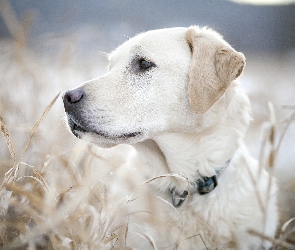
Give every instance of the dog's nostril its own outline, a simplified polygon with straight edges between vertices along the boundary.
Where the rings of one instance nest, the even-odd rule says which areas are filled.
[[[79,102],[85,95],[85,92],[83,90],[79,89],[73,89],[75,90],[70,90],[66,91],[66,93],[64,95],[64,102],[70,103],[71,104]]]

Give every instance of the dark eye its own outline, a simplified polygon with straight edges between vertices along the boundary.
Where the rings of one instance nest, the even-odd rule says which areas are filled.
[[[154,66],[154,65],[153,63],[148,61],[144,59],[139,59],[139,69],[142,70],[147,70]]]

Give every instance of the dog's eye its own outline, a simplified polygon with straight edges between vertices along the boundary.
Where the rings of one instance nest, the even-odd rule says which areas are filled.
[[[153,63],[148,61],[144,59],[139,59],[139,69],[143,71],[146,70],[147,70],[154,66],[154,65]]]

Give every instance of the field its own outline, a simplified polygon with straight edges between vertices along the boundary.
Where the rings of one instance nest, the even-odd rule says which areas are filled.
[[[112,165],[114,158],[124,160],[125,148],[111,158],[112,150],[102,150],[78,141],[67,130],[64,120],[64,112],[60,93],[106,72],[107,60],[97,52],[85,55],[79,45],[79,40],[74,41],[68,37],[39,37],[38,43],[31,44],[25,36],[15,36],[10,39],[0,40],[0,112],[1,120],[0,157],[0,179],[2,183],[0,193],[0,245],[6,249],[105,249],[116,248],[116,242],[122,240],[126,242],[128,238],[128,223],[121,208],[129,200],[108,201],[108,194],[103,181],[105,176],[112,174],[120,167]],[[269,168],[277,178],[281,188],[280,193],[281,226],[276,239],[266,239],[273,242],[275,249],[295,249],[294,233],[295,229],[295,153],[295,104],[294,100],[295,86],[295,56],[291,53],[283,55],[247,55],[247,67],[240,81],[251,99],[253,110],[253,119],[246,140],[251,151],[260,161],[262,165]],[[152,237],[139,230],[138,236],[149,242],[156,249]]]

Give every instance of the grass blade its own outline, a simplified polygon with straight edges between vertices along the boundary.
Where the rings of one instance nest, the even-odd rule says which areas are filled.
[[[20,162],[21,162],[24,155],[27,151],[31,141],[33,135],[35,131],[43,120],[56,101],[60,94],[60,91],[46,108],[42,115],[38,120],[32,129],[31,129],[29,137],[26,145],[24,149],[20,158]]]
[[[12,143],[10,137],[10,135],[2,117],[0,115],[0,127],[1,133],[3,136],[5,140],[7,146],[9,150],[11,157],[12,158],[14,163],[13,165],[14,165],[16,160],[15,155],[15,151]]]

